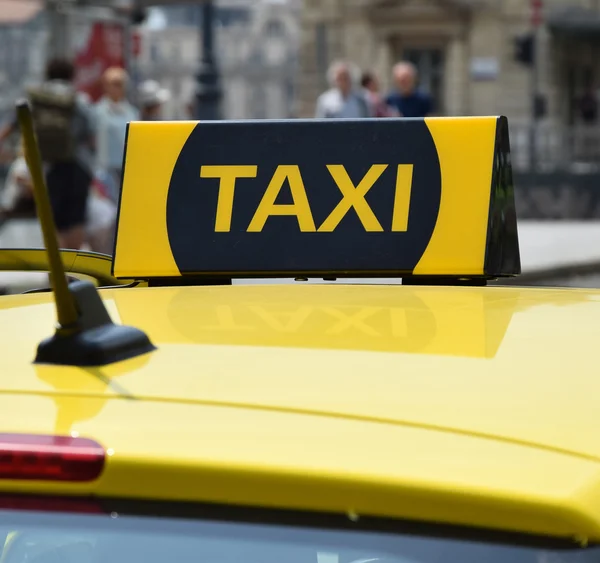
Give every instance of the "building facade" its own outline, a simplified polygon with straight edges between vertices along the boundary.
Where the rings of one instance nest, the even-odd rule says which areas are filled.
[[[14,101],[21,96],[26,83],[36,80],[43,69],[43,53],[44,31],[46,25],[42,1],[28,0],[23,2],[19,0],[0,0],[0,124],[14,111]]]
[[[293,1],[277,2],[270,0],[222,0],[216,4],[215,55],[218,62],[223,93],[222,113],[225,119],[277,119],[294,117],[295,110],[295,80],[298,73],[297,62],[299,47],[299,4]],[[200,53],[200,7],[188,5],[162,9],[166,16],[166,26],[161,29],[144,28],[140,30],[142,37],[142,49],[135,66],[138,79],[151,78],[158,80],[171,91],[172,96],[164,114],[170,118],[189,118],[188,106],[194,103],[195,79]]]
[[[221,74],[223,94],[223,116],[228,119],[263,118],[289,118],[295,115],[296,83],[300,30],[299,26],[301,3],[297,0],[217,0],[215,4],[216,25],[215,52]],[[172,96],[165,109],[165,117],[169,119],[186,119],[190,117],[189,106],[194,103],[195,78],[200,58],[201,5],[188,3],[162,8],[164,24],[160,29],[145,24],[137,29],[141,38],[139,52],[124,55],[133,79],[131,98],[135,102],[135,85],[148,77],[157,79],[171,91]],[[14,107],[14,100],[22,94],[26,84],[38,82],[42,78],[45,59],[48,50],[52,26],[42,0],[0,0],[0,124]],[[70,11],[68,17],[70,52],[80,53],[87,47],[94,22],[120,22],[106,10],[81,9]],[[88,81],[99,80],[102,69],[93,55],[84,73]]]
[[[421,87],[430,92],[440,115],[508,115],[512,126],[511,135],[516,142],[526,144],[527,130],[531,121],[533,92],[531,68],[515,59],[515,39],[532,29],[532,9],[529,0],[304,0],[300,53],[299,112],[301,116],[313,116],[316,97],[326,86],[326,70],[331,61],[338,58],[350,59],[362,68],[376,71],[386,89],[390,87],[390,70],[396,61],[408,58],[419,68]],[[537,89],[546,108],[538,124],[539,150],[562,152],[562,144],[590,146],[591,141],[580,142],[582,137],[572,138],[573,132],[598,123],[585,120],[579,104],[584,94],[595,93],[600,84],[600,2],[596,0],[543,0],[542,24],[537,30]]]

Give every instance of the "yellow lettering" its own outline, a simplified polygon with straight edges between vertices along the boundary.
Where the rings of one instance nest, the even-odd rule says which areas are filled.
[[[284,312],[270,313],[261,306],[255,305],[248,308],[255,313],[260,318],[272,329],[279,332],[297,332],[313,311],[313,307],[307,306],[300,307],[289,312]],[[279,318],[288,316],[287,323]]]
[[[216,305],[215,309],[217,320],[217,325],[198,325],[197,329],[217,331],[215,330],[234,331],[256,331],[256,326],[239,324],[235,320],[233,314],[233,310],[231,306],[223,305]]]
[[[367,232],[382,231],[384,230],[366,201],[364,197],[387,167],[385,164],[374,164],[360,182],[358,186],[354,186],[343,165],[328,165],[327,167],[336,184],[342,193],[343,198],[319,228],[319,232],[333,232],[347,212],[353,207],[363,226]]]
[[[322,310],[340,321],[334,326],[327,330],[327,334],[340,334],[351,328],[356,329],[365,334],[376,337],[381,335],[376,330],[363,321],[381,310],[381,307],[366,307],[361,309],[352,315],[347,315],[335,308],[327,307]]]
[[[296,216],[301,232],[315,232],[316,228],[298,165],[279,165],[276,170],[271,180],[248,228],[247,232],[261,232],[269,216],[275,215],[284,216]],[[284,184],[286,179],[288,180],[294,204],[274,204]]]
[[[410,205],[410,200],[412,184],[413,168],[413,164],[398,165],[397,171],[395,197],[393,212],[392,227],[392,231],[401,232],[408,230],[408,220]]]
[[[207,165],[201,166],[200,175],[203,178],[220,178],[215,225],[215,232],[229,232],[231,227],[232,214],[234,197],[235,183],[237,178],[255,178],[257,174],[257,166],[251,165],[232,165],[212,166]]]

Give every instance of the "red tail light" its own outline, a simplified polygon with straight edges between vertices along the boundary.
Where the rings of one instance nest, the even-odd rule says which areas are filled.
[[[16,434],[0,434],[0,479],[70,481],[79,482],[95,480],[101,473],[105,462],[105,453],[103,448],[93,440],[77,437]]]

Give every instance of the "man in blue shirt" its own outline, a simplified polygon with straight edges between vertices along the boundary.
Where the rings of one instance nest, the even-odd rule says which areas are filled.
[[[433,111],[433,103],[431,97],[426,93],[416,88],[417,76],[417,72],[415,67],[412,63],[406,62],[400,62],[395,65],[393,69],[393,79],[397,89],[386,97],[386,103],[397,111],[401,117],[428,117]]]

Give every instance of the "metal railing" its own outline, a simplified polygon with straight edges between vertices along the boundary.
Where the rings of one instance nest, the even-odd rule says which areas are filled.
[[[553,124],[538,124],[536,136],[536,161],[538,171],[543,172],[564,171],[576,174],[594,172],[600,170],[600,124],[592,125],[578,125],[569,127]],[[509,121],[509,127],[511,150],[511,156],[513,167],[516,171],[531,171],[531,147],[530,143],[531,125]]]

